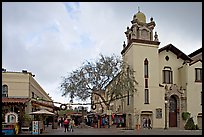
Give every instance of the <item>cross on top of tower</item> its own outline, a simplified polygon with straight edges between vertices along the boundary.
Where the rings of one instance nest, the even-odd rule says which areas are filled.
[[[138,5],[138,12],[140,12],[140,7]]]

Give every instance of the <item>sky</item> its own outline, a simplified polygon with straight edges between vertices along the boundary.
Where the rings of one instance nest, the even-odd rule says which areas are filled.
[[[81,66],[86,60],[90,61],[99,58],[99,54],[107,55],[108,56],[114,54],[120,56],[123,48],[123,41],[127,41],[124,33],[126,30],[127,26],[131,27],[131,23],[134,14],[138,13],[138,8],[145,14],[147,23],[152,16],[156,24],[153,32],[157,32],[160,43],[159,48],[163,47],[171,43],[187,55],[202,47],[202,2],[2,2],[2,67],[9,71],[19,72],[25,69],[35,75],[35,79],[54,101],[64,103],[68,103],[70,99],[69,97],[62,97],[62,92],[59,88],[62,81],[62,77],[66,76],[71,72]],[[81,101],[75,100],[76,103]]]

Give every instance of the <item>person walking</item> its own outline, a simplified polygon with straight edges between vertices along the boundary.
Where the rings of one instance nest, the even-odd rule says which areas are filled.
[[[152,129],[151,124],[151,119],[149,117],[148,122],[148,129]]]
[[[75,123],[73,119],[71,119],[69,123],[71,133],[72,132],[74,131],[73,128]]]
[[[68,130],[69,122],[67,118],[64,120],[64,128],[65,128],[64,132],[68,132]]]
[[[60,124],[61,122],[61,127],[64,127],[64,120],[61,116]]]
[[[47,128],[49,125],[49,118],[47,118],[46,120]]]
[[[143,128],[146,128],[147,126],[147,119],[145,118],[143,118]]]

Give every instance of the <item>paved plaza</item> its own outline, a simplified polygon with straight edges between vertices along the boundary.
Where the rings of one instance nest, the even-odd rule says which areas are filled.
[[[86,128],[74,128],[74,132],[64,132],[64,128],[62,128],[52,129],[51,125],[50,127],[46,127],[45,131],[41,134],[39,135],[202,135],[202,130],[183,130],[176,128],[166,129],[168,130],[160,129],[149,129],[131,130],[127,130],[120,128],[90,128],[92,127]],[[18,135],[27,135],[31,133],[29,133],[22,133]]]

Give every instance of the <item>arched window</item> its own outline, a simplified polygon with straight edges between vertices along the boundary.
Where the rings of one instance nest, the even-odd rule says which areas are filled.
[[[149,89],[145,89],[145,93],[144,94],[145,100],[144,104],[149,104]]]
[[[3,85],[2,88],[2,97],[8,97],[8,86],[7,85]]]
[[[144,62],[144,78],[148,78],[148,62],[147,57]]]
[[[145,96],[144,100],[144,104],[149,104],[149,95],[148,82],[148,62],[147,57],[144,61],[144,88],[145,86],[144,93],[144,98]]]
[[[163,74],[163,83],[168,84],[173,84],[173,71],[172,73],[171,67],[164,67]]]
[[[141,39],[146,40],[148,40],[148,31],[145,29],[144,28],[141,32]]]
[[[169,110],[171,112],[176,112],[177,110],[177,101],[175,97],[173,96],[171,96],[169,101],[170,105]]]

